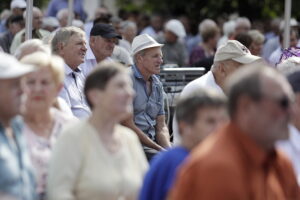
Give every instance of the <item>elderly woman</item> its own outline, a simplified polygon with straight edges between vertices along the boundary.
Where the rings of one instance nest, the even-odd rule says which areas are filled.
[[[55,147],[50,167],[48,183],[48,200],[73,200],[100,199],[119,200],[136,199],[141,185],[144,174],[147,169],[147,162],[140,143],[135,133],[118,123],[132,114],[132,102],[134,93],[131,80],[127,70],[120,64],[110,62],[106,63],[100,63],[92,73],[87,77],[84,90],[88,102],[92,110],[92,114],[90,118],[68,127],[64,130]]]
[[[35,71],[25,76],[23,83],[25,98],[24,106],[22,112],[25,124],[23,131],[27,142],[33,166],[34,167],[37,179],[37,192],[39,196],[39,199],[44,199],[45,187],[49,160],[51,156],[52,148],[61,130],[65,123],[71,120],[70,116],[53,107],[53,105],[62,86],[64,75],[63,66],[63,62],[61,58],[40,52],[37,52],[24,57],[21,61],[23,63],[33,65],[36,69]]]

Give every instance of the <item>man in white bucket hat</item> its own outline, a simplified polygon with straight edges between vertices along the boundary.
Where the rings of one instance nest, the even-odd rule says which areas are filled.
[[[34,177],[31,170],[29,158],[21,131],[22,125],[22,120],[18,117],[14,117],[19,113],[20,109],[22,91],[21,90],[20,81],[22,76],[32,71],[34,69],[30,66],[21,64],[12,56],[4,53],[0,53],[0,131],[0,178],[1,176],[0,185],[0,199],[2,199],[1,195],[14,197],[15,199],[30,200],[35,199]]]
[[[132,76],[133,84],[136,94],[133,103],[134,110],[133,115],[130,119],[126,120],[125,124],[136,132],[144,148],[148,161],[158,152],[166,148],[170,147],[170,139],[168,129],[165,123],[164,103],[163,94],[163,88],[159,79],[156,75],[160,73],[160,66],[162,63],[162,54],[161,50],[162,44],[158,43],[150,36],[146,34],[143,34],[135,37],[132,43],[132,48],[134,63],[135,63],[132,68]]]

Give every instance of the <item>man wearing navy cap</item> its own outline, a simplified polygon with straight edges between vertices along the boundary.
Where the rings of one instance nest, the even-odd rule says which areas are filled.
[[[86,57],[82,67],[84,71],[84,74],[87,76],[89,73],[94,67],[98,63],[106,59],[110,59],[110,55],[111,56],[115,46],[115,44],[118,39],[122,39],[122,37],[118,34],[116,32],[112,25],[108,24],[100,23],[96,24],[95,24],[91,30],[90,35],[89,46],[90,44],[90,49],[88,49]]]

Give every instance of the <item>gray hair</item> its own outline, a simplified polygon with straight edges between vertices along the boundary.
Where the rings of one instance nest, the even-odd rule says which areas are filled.
[[[58,52],[58,44],[63,43],[61,44],[66,45],[71,37],[74,35],[78,35],[85,36],[85,32],[79,28],[72,26],[68,27],[65,27],[58,30],[55,35],[51,41],[51,46],[52,52],[57,54]]]

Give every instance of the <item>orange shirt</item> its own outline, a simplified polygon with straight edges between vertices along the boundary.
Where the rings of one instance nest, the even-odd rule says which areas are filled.
[[[230,123],[208,138],[191,153],[191,156],[183,166],[180,171],[174,186],[169,196],[170,200],[234,200],[296,200],[300,199],[300,193],[292,167],[289,161],[279,152],[275,150],[271,153],[267,153],[245,134],[234,124]]]

